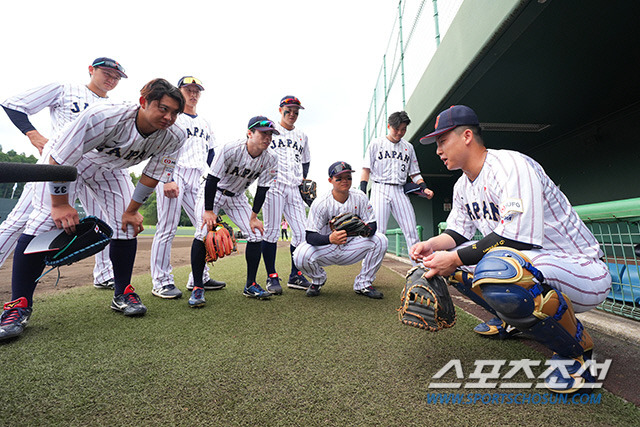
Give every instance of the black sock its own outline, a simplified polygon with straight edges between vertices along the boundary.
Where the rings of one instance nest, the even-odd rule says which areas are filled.
[[[194,283],[194,287],[203,287],[202,278],[206,262],[206,250],[204,242],[198,239],[194,239],[192,244],[191,253],[191,263],[193,279]]]
[[[297,275],[299,271],[294,262],[293,256],[294,250],[295,252],[296,247],[292,245],[290,245],[291,261],[291,271],[290,276],[297,276]]]
[[[13,259],[12,280],[12,301],[25,296],[30,307],[33,303],[33,294],[37,284],[36,279],[38,279],[44,270],[45,266],[44,259],[47,253],[43,252],[29,255],[25,255],[24,251],[28,245],[35,237],[32,235],[22,234],[18,240]]]
[[[119,295],[124,293],[125,289],[131,282],[132,273],[136,255],[137,247],[137,239],[112,239],[109,245],[110,246],[109,251],[111,261],[113,266],[115,287],[114,295]]]
[[[259,266],[261,255],[261,242],[247,242],[245,251],[245,255],[247,266],[247,286],[251,286],[256,280],[257,271]]]
[[[275,265],[277,248],[277,243],[271,243],[266,241],[262,241],[261,246],[262,250],[262,254],[264,261],[266,270],[268,275],[274,274],[276,273],[276,269]]]

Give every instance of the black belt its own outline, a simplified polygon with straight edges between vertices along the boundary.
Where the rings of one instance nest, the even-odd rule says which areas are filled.
[[[379,182],[374,180],[374,182],[378,184],[389,185],[400,185],[402,184],[387,183]]]
[[[224,195],[230,197],[234,197],[235,195],[235,193],[228,191],[224,189],[219,189],[220,192]]]

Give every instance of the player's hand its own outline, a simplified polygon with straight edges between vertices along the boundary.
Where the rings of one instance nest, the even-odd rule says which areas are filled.
[[[64,229],[67,234],[75,233],[76,228],[75,227],[79,222],[79,216],[77,211],[73,207],[68,204],[60,204],[62,205],[52,206],[51,211],[51,215],[58,229]]]
[[[28,131],[26,134],[28,138],[29,138],[32,145],[38,149],[40,155],[41,154],[42,154],[43,149],[48,140],[36,130],[31,130],[33,131]]]
[[[428,188],[425,188],[423,191],[427,199],[432,199],[434,195],[434,192]]]
[[[207,227],[207,231],[212,231],[217,223],[217,216],[213,211],[209,211],[205,210],[202,217],[203,223],[202,228]]]
[[[134,237],[144,230],[143,223],[143,216],[137,211],[132,212],[128,211],[125,211],[122,216],[122,225],[121,229],[125,232],[127,232],[128,226],[132,226],[134,234]]]
[[[334,244],[339,245],[345,244],[347,240],[347,232],[344,230],[334,230],[329,236],[330,243]]]
[[[264,226],[262,222],[256,217],[251,216],[249,223],[250,225],[250,229],[255,232],[256,230],[260,232],[262,234],[264,234]]]
[[[414,244],[409,250],[409,255],[412,260],[417,261],[422,261],[422,259],[432,254],[433,250],[431,243],[427,240],[428,241],[424,241]]]
[[[426,278],[430,278],[439,275],[445,277],[449,276],[455,272],[456,268],[462,265],[462,263],[456,251],[437,251],[428,256],[423,259],[423,265],[430,270],[428,270],[425,275]]]
[[[167,182],[169,183],[164,183],[163,188],[164,195],[168,198],[177,198],[179,194],[179,187],[177,183],[175,182]]]

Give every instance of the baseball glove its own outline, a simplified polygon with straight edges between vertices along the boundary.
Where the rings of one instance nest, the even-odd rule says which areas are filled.
[[[213,262],[220,258],[230,254],[234,251],[237,251],[236,243],[232,228],[228,224],[221,222],[215,225],[217,229],[208,232],[204,240],[206,252],[205,258],[206,262]]]
[[[426,269],[417,266],[409,270],[406,276],[406,283],[401,296],[401,306],[398,310],[400,322],[408,325],[431,331],[436,331],[454,326],[456,319],[455,308],[448,290],[446,280],[438,275],[426,280],[424,276]]]
[[[369,226],[356,215],[352,213],[343,213],[336,216],[330,220],[329,224],[332,231],[339,231],[343,230],[347,232],[347,236],[359,236],[368,237],[371,230]]]
[[[317,194],[316,193],[316,182],[312,180],[307,179],[303,179],[302,183],[299,187],[302,198],[305,203],[310,206],[315,199]]]
[[[100,252],[110,243],[113,232],[110,226],[98,218],[93,216],[87,216],[80,221],[76,226],[76,230],[74,234],[68,234],[63,230],[55,230],[39,235],[31,241],[25,250],[25,254],[44,252],[49,252],[45,257],[44,261],[47,266],[58,267],[71,264]]]
[[[405,194],[412,195],[416,195],[420,197],[427,198],[428,198],[427,194],[424,191],[419,185],[412,182],[408,182],[403,185],[403,190]]]

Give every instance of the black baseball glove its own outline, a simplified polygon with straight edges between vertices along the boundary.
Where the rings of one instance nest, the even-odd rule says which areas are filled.
[[[426,270],[422,267],[414,267],[406,274],[406,283],[401,296],[401,306],[398,310],[400,321],[405,324],[431,331],[436,331],[454,326],[456,320],[455,307],[449,294],[447,281],[442,277],[437,275],[429,279],[424,278]]]
[[[351,237],[354,236],[370,237],[371,229],[360,217],[352,213],[344,213],[339,215],[338,215],[330,220],[329,224],[332,231],[339,231],[343,230],[347,232],[347,236]]]
[[[68,234],[63,230],[55,230],[39,235],[31,241],[25,250],[25,254],[43,252],[49,252],[44,259],[45,264],[49,266],[56,267],[64,265],[69,265],[75,262],[96,254],[103,250],[110,242],[113,232],[110,226],[100,219],[93,216],[87,216],[80,221],[76,226],[76,232],[73,234]]]
[[[315,199],[317,194],[316,191],[316,182],[312,180],[307,179],[303,179],[302,183],[299,187],[302,198],[305,203],[310,206]]]

